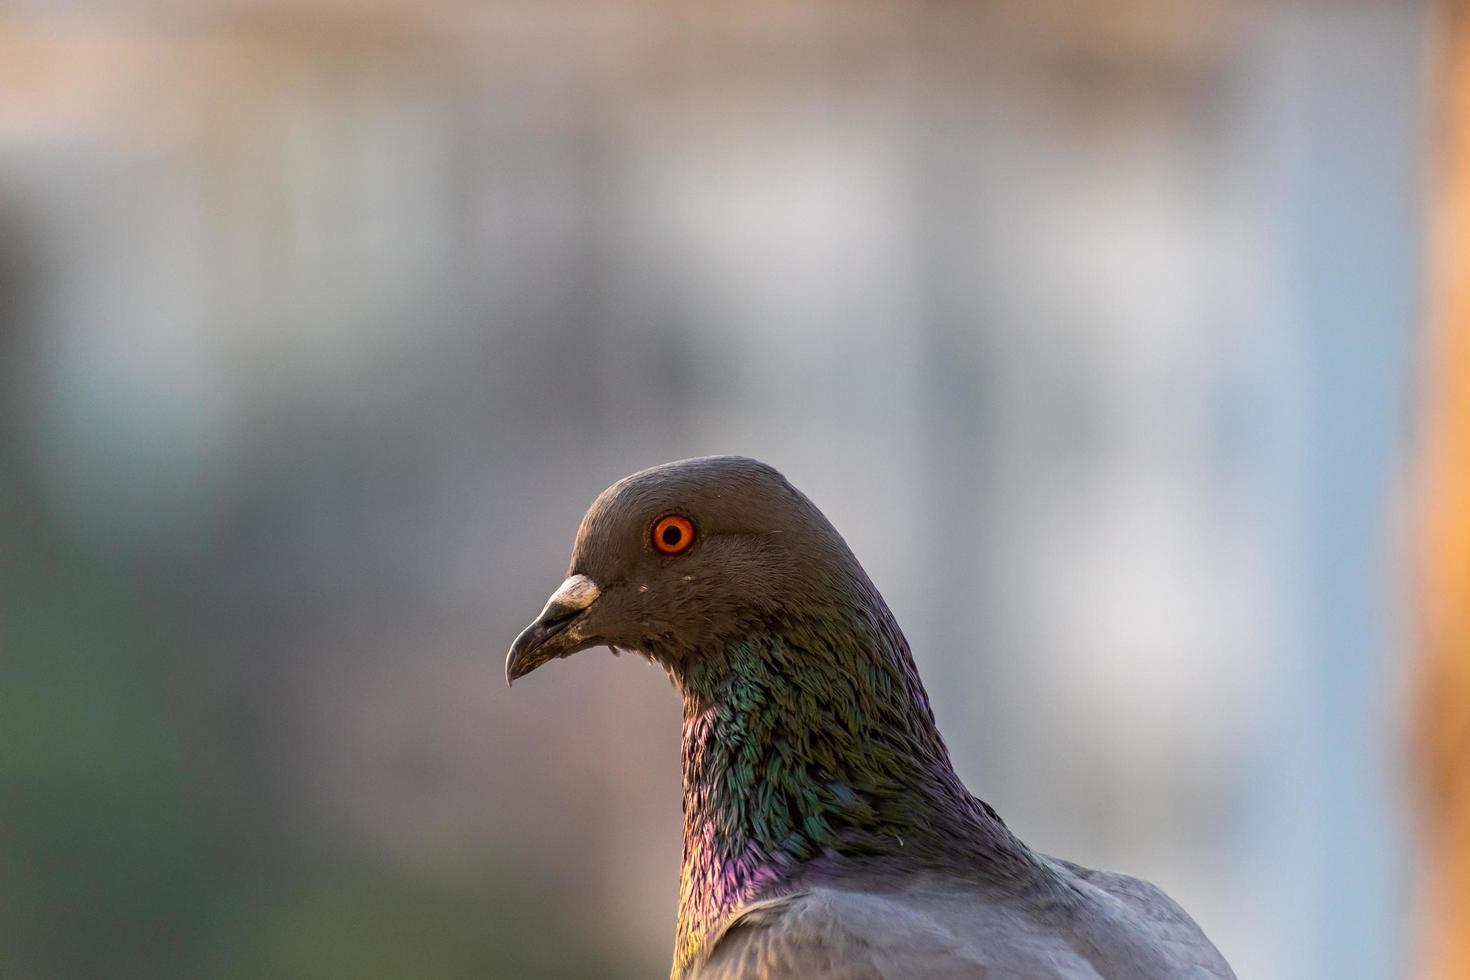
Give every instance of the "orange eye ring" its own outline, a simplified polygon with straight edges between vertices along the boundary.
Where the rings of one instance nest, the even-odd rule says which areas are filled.
[[[660,552],[667,555],[679,554],[688,549],[694,542],[695,530],[691,520],[681,515],[668,515],[657,521],[653,528],[651,537],[654,547]]]

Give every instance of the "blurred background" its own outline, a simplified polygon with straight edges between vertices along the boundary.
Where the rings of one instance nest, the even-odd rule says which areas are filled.
[[[659,671],[594,650],[505,689],[503,652],[561,579],[582,510],[613,479],[656,462],[721,451],[755,455],[783,469],[841,528],[906,627],[961,774],[1035,847],[1158,882],[1192,912],[1245,979],[1407,976],[1413,962],[1414,820],[1404,741],[1412,660],[1401,543],[1419,392],[1434,11],[1414,2],[788,3],[37,0],[0,7],[0,977],[658,977],[669,970],[679,854],[679,700]],[[958,581],[974,601],[961,612],[940,585]]]

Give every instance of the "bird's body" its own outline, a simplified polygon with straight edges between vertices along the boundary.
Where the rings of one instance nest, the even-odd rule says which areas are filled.
[[[667,668],[683,695],[684,850],[673,977],[724,980],[767,978],[1233,978],[1223,958],[1182,910],[1153,885],[1121,875],[1092,871],[1036,853],[1017,838],[988,805],[969,794],[952,768],[904,636],[872,582],[824,516],[772,468],[741,457],[713,457],[656,467],[618,482],[595,501],[580,529],[568,580],[512,648],[506,670],[512,680],[549,659],[600,643],[636,649]]]
[[[780,898],[759,900],[742,909],[713,942],[708,956],[685,975],[698,980],[751,980],[768,977],[858,980],[1013,978],[1179,978],[1183,980],[1216,980],[1234,975],[1190,918],[1159,889],[1135,878],[1092,871],[1042,858],[1037,874],[1003,884],[971,881],[960,875],[918,871],[874,879],[859,875],[834,884],[801,888]]]

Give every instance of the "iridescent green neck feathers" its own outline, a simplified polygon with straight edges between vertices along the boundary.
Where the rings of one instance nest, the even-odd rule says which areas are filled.
[[[700,958],[710,935],[745,903],[796,887],[799,881],[865,866],[954,868],[1007,860],[1019,846],[989,808],[971,796],[952,769],[906,643],[875,592],[853,607],[820,609],[803,616],[785,615],[718,651],[687,656],[675,675],[686,700],[683,733],[684,845],[675,977]]]

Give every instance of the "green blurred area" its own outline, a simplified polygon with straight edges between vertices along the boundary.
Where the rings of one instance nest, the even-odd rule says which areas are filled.
[[[469,857],[450,869],[385,859],[383,853],[329,858],[332,849],[247,827],[227,810],[246,790],[233,784],[239,760],[221,756],[204,723],[212,706],[190,702],[189,674],[203,661],[169,638],[164,624],[148,616],[150,598],[122,568],[96,568],[68,552],[33,519],[7,522],[0,568],[0,791],[0,975],[14,980],[105,977],[322,978],[616,977],[621,968],[577,936],[575,923],[558,919],[557,899],[515,864],[515,855],[488,853]]]

